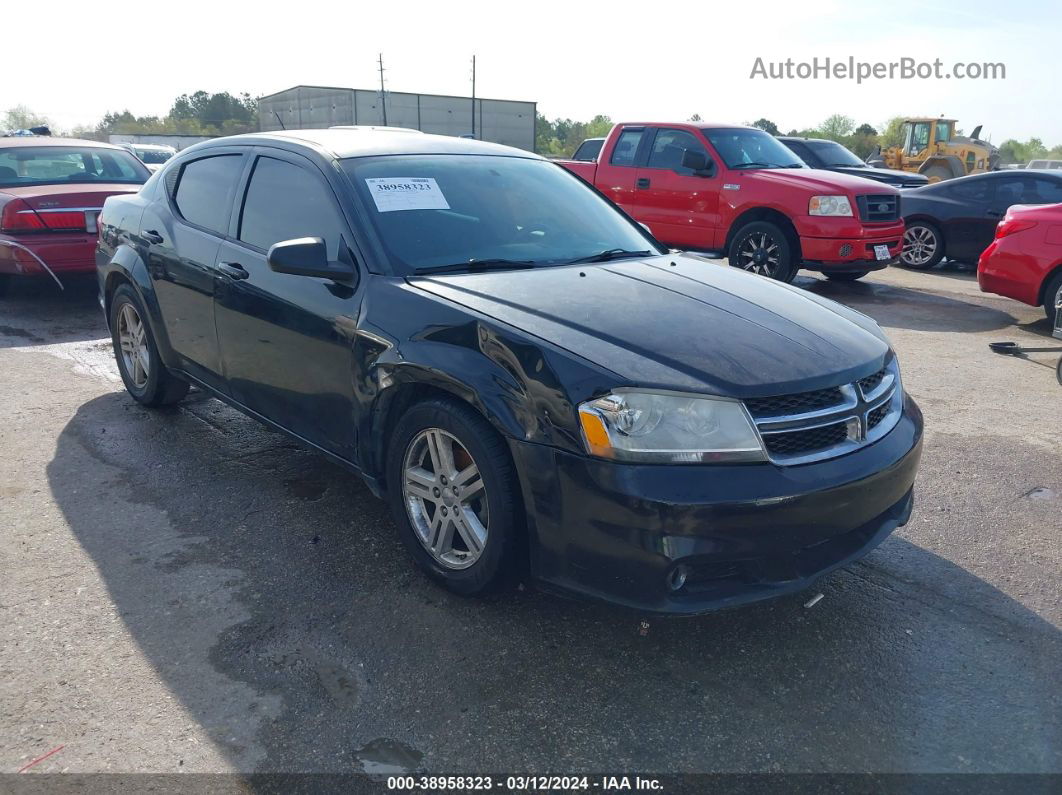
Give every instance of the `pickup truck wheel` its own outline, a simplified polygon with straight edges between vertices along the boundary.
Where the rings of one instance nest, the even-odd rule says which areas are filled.
[[[131,287],[123,285],[117,289],[111,302],[110,323],[114,351],[120,375],[128,391],[134,399],[145,406],[154,407],[173,404],[181,400],[189,392],[190,384],[174,376],[163,364],[150,328],[145,319],[146,314],[138,297]]]
[[[923,221],[912,221],[907,227],[904,233],[902,250],[900,256],[901,263],[909,268],[917,270],[928,270],[940,262],[944,255],[943,239],[940,232],[933,224]]]
[[[386,472],[389,502],[401,539],[420,567],[442,586],[463,595],[474,595],[497,589],[509,583],[517,568],[520,531],[515,471],[505,442],[479,414],[455,400],[433,399],[414,405],[399,421],[391,439]]]
[[[728,253],[728,259],[731,266],[772,278],[784,282],[791,282],[795,276],[798,269],[793,259],[792,248],[786,234],[775,224],[767,222],[753,222],[744,226],[734,235]]]

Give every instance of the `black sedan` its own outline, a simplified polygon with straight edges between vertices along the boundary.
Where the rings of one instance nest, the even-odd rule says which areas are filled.
[[[437,582],[470,595],[498,587],[524,572],[551,588],[658,612],[693,613],[793,591],[866,553],[910,517],[921,445],[922,415],[902,388],[897,359],[877,324],[860,313],[787,285],[669,251],[580,179],[536,155],[483,142],[397,131],[334,128],[220,138],[185,150],[162,167],[136,196],[109,199],[100,219],[99,283],[119,369],[129,394],[148,407],[177,402],[194,385],[349,468],[389,501],[400,536],[417,563]]]
[[[778,139],[811,168],[834,171],[877,181],[899,188],[911,188],[924,186],[930,183],[925,175],[869,166],[855,154],[841,144],[831,140],[782,136]]]
[[[1053,171],[1021,170],[991,172],[963,177],[937,183],[904,193],[902,207],[906,228],[900,262],[907,267],[919,270],[931,269],[946,256],[953,260],[974,263],[993,239],[996,227],[1010,206],[1021,204],[1046,204],[1062,202],[1062,173]]]

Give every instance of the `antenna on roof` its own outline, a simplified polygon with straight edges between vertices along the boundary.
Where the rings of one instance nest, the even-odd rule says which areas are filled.
[[[387,126],[386,101],[384,83],[384,68],[382,60],[382,52],[378,56],[378,65],[380,77],[380,99],[382,114],[383,126]]]

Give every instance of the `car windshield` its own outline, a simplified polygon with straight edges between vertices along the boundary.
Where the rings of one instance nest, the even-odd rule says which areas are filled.
[[[729,168],[799,168],[806,167],[805,163],[782,143],[768,133],[757,129],[736,128],[732,129],[705,129],[704,134]]]
[[[839,143],[832,141],[809,141],[803,142],[828,166],[849,166],[862,167],[866,164],[856,155]]]
[[[173,156],[174,152],[162,149],[142,149],[138,148],[135,151],[140,160],[146,164],[162,164],[166,162]]]
[[[554,265],[604,254],[606,259],[667,252],[587,185],[561,167],[545,160],[503,156],[455,155],[414,155],[355,158],[340,161],[367,209],[367,217],[382,244],[395,273],[402,275],[452,265],[505,267],[506,263],[521,267]]]
[[[70,146],[0,147],[0,187],[14,187],[53,184],[80,183],[116,183],[143,184],[150,176],[150,172],[132,155],[124,150]]]

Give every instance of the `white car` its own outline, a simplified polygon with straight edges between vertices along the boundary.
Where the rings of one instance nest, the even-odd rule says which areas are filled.
[[[158,170],[163,164],[176,154],[176,150],[173,146],[150,144],[121,143],[120,145],[140,159],[151,172]]]

